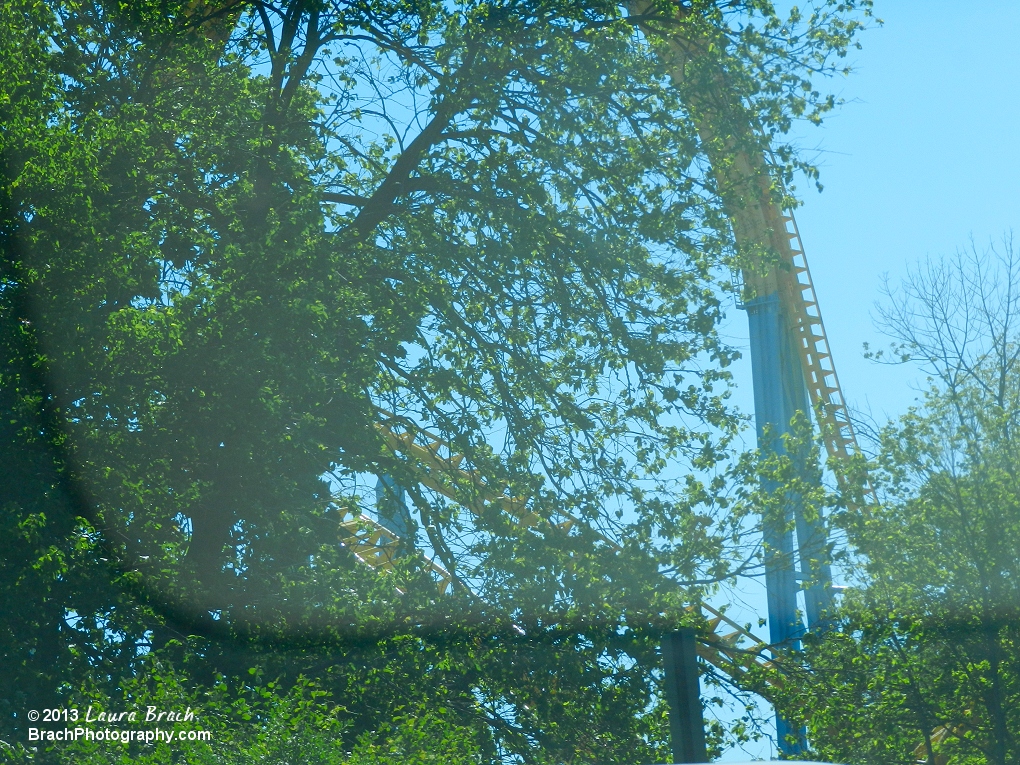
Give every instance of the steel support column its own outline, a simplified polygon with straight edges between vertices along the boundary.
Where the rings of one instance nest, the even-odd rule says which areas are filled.
[[[802,377],[789,355],[778,293],[772,293],[754,298],[745,304],[748,315],[757,436],[760,449],[781,452],[783,448],[782,435],[790,431],[790,423],[798,410],[807,411]],[[770,643],[784,645],[795,650],[799,649],[803,626],[797,607],[798,586],[794,558],[794,540],[792,523],[795,513],[796,498],[783,503],[779,516],[763,517],[763,539],[765,547],[765,572]],[[776,714],[777,736],[781,751],[789,756],[803,750],[804,733]],[[779,487],[766,485],[766,491]]]
[[[708,763],[705,739],[703,713],[700,696],[700,683],[696,649],[696,630],[689,628],[682,629],[664,635],[661,646],[663,658],[665,690],[669,711],[671,746],[675,763]]]
[[[405,545],[410,549],[414,547],[417,525],[409,513],[406,503],[406,491],[390,476],[385,474],[378,477],[376,488],[376,511],[378,523],[392,532]]]
[[[783,450],[782,435],[791,432],[791,421],[798,411],[808,416],[811,410],[799,358],[795,348],[791,346],[791,334],[787,329],[778,294],[774,293],[750,300],[745,306],[748,312],[757,431],[759,448]],[[787,505],[789,512],[780,524],[784,527],[794,520],[799,556],[799,570],[793,570],[794,579],[804,580],[805,612],[809,629],[814,630],[823,627],[824,614],[832,605],[831,573],[827,534],[822,519],[808,515],[798,497],[790,496]],[[804,444],[804,454],[794,456],[798,471],[813,469],[808,463],[808,445]],[[786,551],[789,545],[788,558],[792,557],[793,539],[779,541],[777,536],[775,549]],[[768,444],[762,441],[767,427],[774,437]]]

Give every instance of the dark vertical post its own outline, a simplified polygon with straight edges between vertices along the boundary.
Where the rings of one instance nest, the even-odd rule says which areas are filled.
[[[673,756],[676,763],[708,763],[705,739],[703,713],[700,696],[700,685],[695,643],[696,631],[689,627],[663,635],[662,647],[666,698],[670,709],[670,731]]]

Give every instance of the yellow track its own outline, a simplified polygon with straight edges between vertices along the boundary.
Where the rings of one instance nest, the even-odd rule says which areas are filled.
[[[774,285],[778,282],[782,306],[797,347],[810,397],[828,454],[839,461],[857,455],[860,451],[834,366],[804,250],[794,217],[777,206],[770,190],[766,159],[734,156],[727,172],[709,151],[713,166],[722,174],[720,187],[733,180],[756,191],[754,203],[746,208],[739,206],[731,211],[738,245],[768,243],[779,254],[781,265],[765,278]],[[463,457],[452,451],[444,440],[390,413],[383,412],[378,427],[388,447],[415,460],[420,468],[418,482],[457,502],[463,495],[456,487],[469,488],[475,504],[463,505],[476,514],[483,505],[495,505],[512,516],[521,527],[533,529],[552,522],[526,510],[524,500],[506,495],[500,487],[488,487],[475,472],[461,469]],[[697,605],[706,615],[708,629],[697,649],[701,657],[737,679],[753,664],[768,668],[772,663],[763,656],[764,645],[752,634],[706,603]],[[381,572],[391,567],[401,548],[400,540],[380,524],[362,516],[345,518],[340,525],[341,542],[363,563]],[[204,35],[222,46],[241,11],[242,3],[211,0],[191,0],[189,14]],[[690,41],[678,41],[675,36],[667,42],[679,61],[673,80],[682,81],[684,64],[694,47]],[[429,563],[441,592],[448,592],[454,577],[435,562]],[[631,0],[631,11],[637,14],[651,7],[647,0]],[[565,529],[584,522],[570,517],[557,525]],[[641,29],[648,35],[661,34],[642,23]],[[745,275],[745,282],[763,282],[757,275]],[[606,543],[619,550],[619,545],[593,530]],[[700,125],[703,137],[711,138],[708,126]],[[770,673],[774,683],[782,682],[775,673]],[[746,649],[739,646],[744,640],[751,643]],[[939,730],[940,740],[950,732]]]
[[[382,420],[376,425],[389,448],[414,459],[418,469],[417,478],[421,484],[460,504],[477,516],[485,506],[495,506],[508,513],[521,528],[541,531],[542,526],[554,526],[562,530],[583,527],[613,550],[620,551],[619,544],[589,526],[583,520],[570,516],[557,524],[527,510],[524,499],[509,497],[502,487],[489,486],[475,472],[462,469],[463,456],[455,453],[444,439],[384,410],[379,410]],[[708,631],[700,637],[698,652],[704,659],[737,679],[753,664],[769,668],[773,664],[763,655],[764,645],[757,637],[713,607],[703,603],[698,605],[705,615]],[[401,541],[394,533],[377,522],[363,516],[347,516],[340,524],[340,542],[362,562],[380,571],[391,569],[402,548]],[[442,594],[452,587],[453,575],[434,561],[427,561]],[[469,487],[473,502],[463,504],[457,486]],[[664,586],[676,587],[676,583],[663,576]]]

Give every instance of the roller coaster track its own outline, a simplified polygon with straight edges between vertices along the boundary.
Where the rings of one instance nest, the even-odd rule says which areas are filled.
[[[754,251],[762,245],[778,256],[778,263],[764,275],[744,269],[743,277],[752,297],[778,291],[787,333],[797,351],[810,400],[828,455],[840,464],[861,453],[836,370],[800,232],[792,211],[782,207],[780,199],[788,196],[782,186],[772,151],[766,144],[761,154],[751,155],[746,146],[761,144],[753,138],[755,120],[739,100],[707,98],[696,89],[686,92],[703,149],[709,158],[721,198],[730,216],[738,250]],[[659,52],[676,87],[684,87],[688,77],[688,64],[702,57],[712,61],[711,48],[725,48],[725,40],[714,40],[691,27],[691,36],[681,36],[673,23],[661,26],[662,19],[656,19],[652,0],[631,0],[629,7],[644,35],[661,44]],[[721,93],[731,92],[721,68],[712,71],[705,85]],[[719,134],[719,125],[727,125],[742,136]],[[689,10],[681,9],[673,22],[684,22]],[[866,492],[869,502],[874,496],[869,485]]]
[[[702,603],[690,610],[698,608],[704,613],[706,627],[700,635],[697,650],[699,656],[737,681],[745,675],[753,664],[764,669],[774,668],[777,664],[764,656],[765,646],[759,638],[712,606]],[[406,549],[401,539],[390,530],[376,521],[365,516],[348,515],[339,524],[341,544],[361,563],[381,572],[389,571]],[[434,575],[438,589],[445,594],[451,589],[453,580],[452,574],[436,562],[425,558],[425,564]],[[766,675],[766,681],[774,684],[778,682],[774,676]],[[676,586],[667,579],[667,583]]]
[[[740,244],[767,242],[780,261],[767,277],[778,289],[787,331],[797,352],[811,404],[828,456],[842,465],[861,452],[837,374],[800,233],[792,211],[783,209],[777,201],[768,154],[758,158],[739,156],[729,179],[720,180],[752,190],[753,204],[747,208],[737,205],[733,211],[734,232]],[[500,487],[488,487],[476,472],[462,469],[463,458],[449,443],[406,419],[381,410],[377,428],[388,448],[415,461],[417,482],[460,504],[477,516],[485,505],[500,507],[521,528],[540,533],[543,525],[555,525],[564,530],[580,525],[614,550],[620,546],[578,519],[569,517],[556,523],[526,510],[526,498],[508,496]],[[706,614],[707,631],[701,636],[698,651],[702,658],[738,680],[752,663],[768,669],[776,665],[765,657],[762,641],[717,610],[703,603],[693,606]],[[379,570],[387,570],[404,548],[393,532],[369,519],[348,517],[341,525],[342,543],[364,562]],[[432,560],[429,564],[443,593],[452,586],[453,575]],[[672,47],[683,59],[691,53],[690,43]],[[773,683],[783,682],[777,673],[767,673]],[[874,495],[868,485],[866,503]],[[673,79],[682,80],[682,72]],[[749,640],[749,648],[740,645]]]
[[[564,531],[581,526],[596,539],[614,551],[621,551],[621,546],[580,519],[568,515],[562,520],[555,522],[527,510],[524,499],[509,496],[503,487],[487,485],[478,474],[460,467],[464,458],[444,439],[392,413],[379,409],[380,419],[377,428],[388,448],[413,459],[417,466],[416,477],[419,483],[460,504],[475,515],[480,515],[486,507],[496,507],[510,515],[517,526],[535,533],[551,527]],[[765,647],[759,638],[712,606],[702,603],[690,608],[702,610],[706,628],[700,636],[697,650],[701,657],[736,680],[744,676],[753,664],[768,670],[776,665],[763,654]],[[380,523],[365,516],[347,515],[340,524],[340,542],[361,562],[381,572],[389,570],[406,550],[405,541]],[[453,586],[453,574],[434,561],[426,559],[441,593],[447,593]],[[663,576],[665,586],[675,587],[676,583]],[[463,491],[466,487],[472,500],[465,502]]]
[[[744,169],[743,184],[757,187],[755,208],[745,221],[734,219],[734,232],[738,241],[749,232],[757,242],[769,242],[781,258],[771,277],[777,281],[788,330],[797,349],[810,398],[828,455],[841,463],[861,453],[837,375],[800,234],[792,212],[781,209],[763,178],[771,179],[767,169],[768,158],[755,160],[745,157],[735,165]],[[519,527],[539,534],[544,526],[553,525],[564,531],[580,524],[615,551],[619,545],[573,516],[555,523],[526,509],[526,499],[507,495],[502,487],[487,485],[476,472],[462,469],[463,458],[446,441],[404,418],[382,411],[377,427],[387,447],[412,459],[418,466],[417,481],[478,515],[485,506],[495,506],[511,516]],[[765,658],[765,646],[757,637],[710,605],[702,603],[690,607],[704,612],[706,625],[696,650],[703,659],[738,681],[754,666],[771,669],[779,662]],[[381,572],[391,569],[399,556],[407,552],[407,543],[381,524],[365,516],[347,516],[339,524],[340,543],[361,563]],[[242,3],[191,0],[188,14],[204,36],[222,47],[242,10]],[[426,559],[441,593],[446,593],[454,586],[454,575],[435,562]],[[691,50],[690,40],[682,44],[670,41],[670,46],[681,54],[680,79],[684,58]],[[631,11],[638,15],[650,6],[647,0],[631,1]],[[772,671],[764,676],[773,685],[782,684],[782,674]],[[940,740],[950,734],[949,729],[937,729],[933,736]],[[869,484],[865,502],[873,501],[874,494]],[[641,22],[643,31],[657,33]],[[922,757],[923,744],[913,754]],[[676,584],[664,577],[669,587]],[[473,498],[464,503],[465,494]]]
[[[793,337],[800,356],[803,373],[829,455],[840,460],[861,453],[834,365],[830,348],[799,230],[792,213],[781,216],[782,229],[786,234],[788,248],[785,259],[787,266],[779,279],[794,323],[788,329]]]
[[[786,249],[782,253],[784,267],[779,270],[779,281],[784,304],[790,318],[788,330],[800,357],[801,366],[818,427],[828,455],[834,460],[846,467],[851,458],[862,454],[833,361],[830,347],[799,229],[791,210],[777,214],[781,234],[785,234]],[[874,489],[865,476],[864,498],[866,506],[875,502]],[[842,475],[838,470],[836,478],[842,481]]]
[[[704,612],[706,627],[697,650],[702,658],[735,678],[747,671],[751,664],[767,669],[775,666],[774,662],[766,658],[762,652],[766,647],[756,636],[712,606],[703,603],[696,606]],[[401,539],[388,528],[368,517],[348,515],[339,524],[341,544],[361,563],[381,572],[389,571],[396,561],[406,550]],[[425,563],[434,575],[439,592],[446,594],[451,589],[453,578],[452,574],[436,562],[426,558]]]

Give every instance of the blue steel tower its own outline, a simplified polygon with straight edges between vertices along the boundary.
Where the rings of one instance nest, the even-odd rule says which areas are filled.
[[[721,194],[728,211],[738,249],[744,253],[764,253],[774,265],[764,271],[746,267],[743,272],[753,383],[756,428],[759,450],[783,454],[787,447],[783,436],[792,432],[794,418],[812,413],[810,385],[817,400],[829,395],[826,373],[821,366],[820,346],[828,356],[809,276],[802,283],[800,274],[808,274],[802,251],[791,246],[791,238],[799,244],[799,235],[786,227],[791,220],[773,197],[771,178],[765,160],[736,150],[731,158],[711,157]],[[767,511],[762,519],[770,644],[797,651],[805,627],[799,604],[799,592],[804,589],[804,612],[809,630],[821,628],[832,597],[827,534],[822,520],[809,516],[798,496],[786,493],[778,511]],[[804,734],[777,714],[777,735],[781,750],[788,756],[802,751]],[[809,469],[806,452],[788,454],[798,472]],[[806,302],[805,292],[809,292],[814,313]],[[832,411],[823,406],[819,411],[832,417]],[[779,487],[766,485],[765,490],[771,492]],[[823,431],[831,426],[823,420]]]
[[[808,518],[798,497],[787,494],[780,513],[762,518],[770,644],[797,649],[804,626],[798,608],[798,580],[805,581],[805,609],[810,629],[821,626],[824,611],[831,605],[831,577],[827,560],[827,542],[824,528],[818,520]],[[792,422],[799,412],[806,415],[810,409],[799,357],[792,345],[779,292],[752,297],[745,304],[748,316],[758,448],[779,453],[785,450],[783,435],[790,433]],[[781,717],[777,715],[777,737],[783,753],[794,754],[802,749],[803,732],[793,728]],[[799,571],[795,557],[794,531],[799,541]],[[794,460],[803,459],[804,454],[792,454]]]
[[[820,520],[808,517],[798,497],[790,495],[785,498],[783,517],[762,519],[766,554],[766,574],[769,597],[771,643],[786,643],[796,639],[801,629],[800,619],[796,615],[797,580],[806,582],[804,609],[810,629],[822,626],[824,611],[831,606],[831,575],[827,557],[827,541],[824,527]],[[776,292],[751,298],[744,306],[748,314],[756,425],[759,448],[779,453],[785,450],[782,436],[791,433],[791,423],[799,412],[806,416],[811,410],[798,355],[792,344],[781,302]],[[800,570],[794,566],[794,530],[799,543]],[[790,455],[804,469],[805,454]]]
[[[810,416],[813,403],[829,454],[847,455],[856,443],[832,364],[810,276],[793,219],[784,213],[766,158],[768,143],[755,134],[755,121],[736,93],[732,93],[709,39],[698,32],[689,38],[642,23],[643,30],[667,44],[661,53],[669,57],[671,76],[694,120],[743,263],[744,307],[747,311],[758,445],[761,450],[781,453],[798,412]],[[833,599],[826,530],[821,519],[809,517],[797,495],[785,495],[779,511],[762,518],[770,644],[797,650],[805,626],[797,602],[803,582],[805,612],[809,629],[820,628]],[[802,751],[804,734],[776,715],[780,750],[789,755]],[[649,0],[633,0],[631,11],[640,14],[653,7]],[[806,471],[805,454],[790,454],[798,468]],[[725,50],[725,41],[716,41],[715,50]]]

